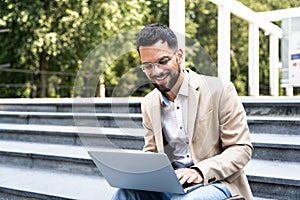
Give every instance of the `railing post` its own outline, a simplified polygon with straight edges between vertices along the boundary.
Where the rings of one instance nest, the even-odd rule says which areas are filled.
[[[218,8],[218,77],[219,77],[224,81],[230,81],[230,15],[231,13],[229,8],[225,5],[219,5]]]
[[[259,96],[259,26],[255,23],[249,23],[249,30],[248,49],[248,81],[249,95],[255,97]]]
[[[185,0],[170,0],[169,3],[169,27],[174,31],[176,35],[178,40],[178,44],[179,48],[183,50],[184,53],[185,51]]]
[[[104,78],[101,76],[99,76],[99,97],[104,98],[105,96],[105,89]]]
[[[33,73],[35,72],[30,72],[30,98],[35,98],[36,96],[35,87],[34,78],[34,74]]]
[[[274,96],[278,96],[279,94],[278,90],[279,84],[279,73],[278,69],[279,61],[279,38],[273,34],[271,34],[270,37],[270,69],[269,73],[270,83],[270,95]]]

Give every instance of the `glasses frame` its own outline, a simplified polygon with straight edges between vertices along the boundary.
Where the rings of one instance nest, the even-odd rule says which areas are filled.
[[[176,56],[177,50],[174,51],[172,56],[163,56],[156,61],[154,62],[148,62],[142,63],[139,67],[144,73],[148,73],[152,71],[155,67],[160,67],[168,64],[170,60],[172,60],[174,56],[175,54]],[[168,59],[165,64],[158,63],[163,59],[166,58],[167,57]],[[151,66],[151,68],[147,69],[145,69],[144,65],[147,64]]]

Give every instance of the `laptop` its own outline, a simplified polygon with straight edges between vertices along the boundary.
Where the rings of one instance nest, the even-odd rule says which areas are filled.
[[[163,192],[167,192],[179,194],[183,194],[201,186],[201,184],[187,184],[183,186],[181,185],[169,160],[166,154],[145,152],[133,150],[102,150],[89,150],[88,152],[99,170],[107,181],[112,187],[150,191]]]

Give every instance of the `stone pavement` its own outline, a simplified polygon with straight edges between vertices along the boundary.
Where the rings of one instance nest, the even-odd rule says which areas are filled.
[[[108,99],[93,99],[83,100],[75,106],[80,112],[76,117],[80,115],[85,123],[75,126],[73,109],[74,103],[73,99],[0,99],[0,199],[109,199],[116,189],[109,186],[90,158],[82,144],[81,138],[87,138],[90,146],[107,145],[104,140],[120,148],[129,149],[141,149],[143,145],[143,133],[141,129],[140,98],[124,99]],[[247,176],[256,199],[300,199],[300,175],[299,171],[300,129],[300,98],[261,98],[257,99],[249,98],[241,98],[248,116],[248,121],[251,132],[251,137],[254,147],[253,158],[245,169]],[[119,124],[128,125],[135,125],[134,129],[117,128]],[[94,127],[95,121],[99,121],[100,127]],[[96,111],[96,114],[90,113],[91,109]]]

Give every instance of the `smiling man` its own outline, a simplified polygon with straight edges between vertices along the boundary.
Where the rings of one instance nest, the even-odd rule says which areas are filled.
[[[177,39],[172,30],[162,24],[154,24],[143,27],[137,38],[137,48],[142,62],[141,67],[148,79],[153,83],[156,88],[144,97],[142,104],[143,124],[145,131],[145,142],[144,151],[166,153],[171,161],[177,176],[181,184],[200,183],[204,185],[183,195],[161,192],[141,191],[125,189],[119,189],[112,199],[156,199],[205,199],[210,200],[225,199],[237,195],[241,195],[248,199],[253,198],[246,176],[243,169],[250,159],[253,148],[250,141],[245,112],[232,83],[223,83],[220,79],[197,74],[191,70],[185,68],[183,51],[179,49]]]
[[[165,42],[160,41],[149,47],[140,47],[139,51],[142,61],[144,61],[141,66],[142,69],[145,73],[148,78],[160,91],[166,95],[171,93],[174,101],[175,94],[179,91],[174,91],[176,89],[178,90],[182,82],[184,77],[181,69],[180,64],[182,60],[182,51],[175,49],[169,49],[168,44]]]

